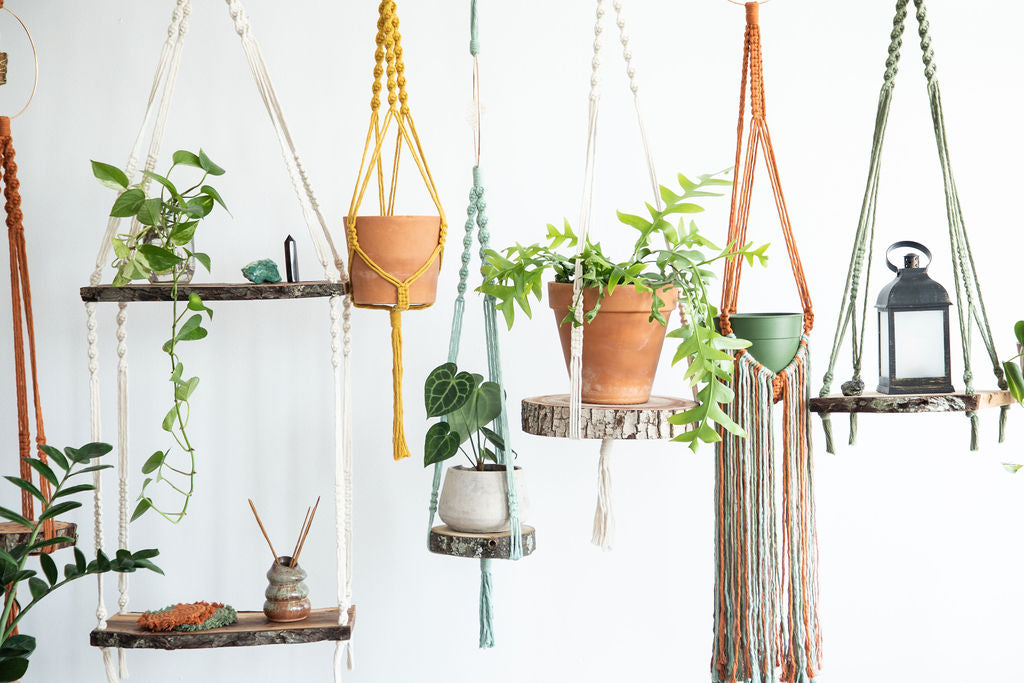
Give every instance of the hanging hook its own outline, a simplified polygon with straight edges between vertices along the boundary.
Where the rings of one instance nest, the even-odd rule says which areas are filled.
[[[27,102],[17,113],[9,118],[15,119],[21,116],[30,106],[35,96],[37,90],[39,75],[39,63],[37,49],[33,38],[28,28],[21,18],[10,9],[6,7],[1,8],[10,14],[21,26],[27,36],[32,50],[34,63],[34,77],[32,89]]]

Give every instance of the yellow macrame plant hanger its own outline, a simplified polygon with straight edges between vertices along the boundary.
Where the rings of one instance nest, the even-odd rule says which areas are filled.
[[[389,309],[392,332],[394,408],[393,427],[393,453],[395,461],[410,456],[404,433],[402,394],[402,350],[401,311],[425,308],[431,304],[410,304],[409,290],[434,264],[442,260],[447,228],[446,217],[414,124],[409,106],[396,0],[384,0],[380,3],[377,27],[373,91],[370,121],[358,176],[346,222],[350,272],[355,258],[359,259],[380,277],[395,287],[397,303],[393,305],[354,303],[358,308]],[[399,164],[404,142],[424,181],[440,216],[440,230],[437,246],[419,269],[403,280],[384,270],[360,246],[356,228],[358,213],[375,169],[379,192],[380,216],[393,216]],[[382,153],[387,133],[393,124],[397,129],[390,186],[386,199]],[[387,73],[388,108],[382,122],[379,114],[383,75]]]

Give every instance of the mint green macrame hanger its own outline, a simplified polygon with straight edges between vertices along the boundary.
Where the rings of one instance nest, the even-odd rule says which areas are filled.
[[[861,376],[865,331],[869,306],[868,291],[873,250],[882,152],[900,56],[909,0],[897,0],[883,84],[880,93],[868,177],[832,351],[820,396],[827,396],[831,390],[836,362],[847,332],[851,331],[853,371],[853,379],[843,386],[844,392],[858,393],[863,387]],[[953,174],[927,13],[924,0],[914,0],[933,125],[943,177],[964,367],[963,377],[967,394],[975,394],[971,364],[972,333],[974,326],[986,348],[1000,389],[1006,390],[1007,386],[995,347]],[[830,414],[821,413],[828,452],[835,453]],[[976,411],[968,411],[971,428],[971,450],[978,449],[978,417]],[[1001,406],[998,441],[1003,442],[1008,406]],[[850,445],[856,443],[857,413],[851,413]],[[864,279],[864,292],[859,288],[862,275]]]
[[[511,541],[509,560],[522,559],[522,541],[518,502],[514,481],[514,465],[510,456],[510,431],[502,375],[495,299],[489,295],[483,297],[483,308],[489,379],[502,387],[501,413],[491,426],[504,442],[506,448],[497,450],[497,463],[505,467]],[[479,165],[479,118],[475,137],[477,162],[473,169],[473,184],[469,194],[457,297],[454,306],[448,357],[449,362],[456,363],[459,353],[465,307],[465,294],[469,277],[475,231],[482,261],[490,242],[482,176]],[[492,584],[490,559],[484,558],[481,562],[481,581],[479,614],[480,626],[479,647],[486,648],[494,647]],[[434,467],[429,513],[428,535],[434,524],[443,467],[437,462]],[[470,52],[474,59],[474,81],[476,84],[476,61],[479,50],[479,36],[477,0],[471,0],[471,29]],[[479,100],[474,92],[477,103],[479,116]]]

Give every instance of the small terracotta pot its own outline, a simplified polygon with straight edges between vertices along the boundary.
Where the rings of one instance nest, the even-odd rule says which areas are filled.
[[[615,405],[639,404],[649,400],[667,329],[656,320],[649,320],[653,294],[638,292],[634,286],[621,286],[604,298],[599,312],[592,322],[585,324],[582,365],[582,399],[584,403]],[[548,286],[549,305],[554,310],[567,369],[570,363],[572,322],[565,319],[572,300],[573,284],[550,282]],[[677,291],[671,290],[658,294],[665,303],[660,309],[667,319],[676,305]],[[596,305],[598,292],[593,288],[586,288],[583,297],[584,312]]]
[[[461,466],[451,467],[447,470],[439,501],[438,514],[449,528],[466,533],[490,533],[510,530],[510,521],[507,498],[507,476],[504,466],[487,464],[483,471]],[[521,468],[515,466],[513,474],[519,510],[519,517],[521,521],[528,515],[530,505],[523,481],[524,477]]]
[[[307,577],[306,571],[299,566],[289,567],[292,557],[278,557],[278,562],[274,563],[266,574],[269,584],[265,592],[264,612],[268,620],[276,622],[295,622],[307,618],[311,610],[311,604],[308,598],[310,590],[303,580]]]
[[[380,268],[399,280],[405,280],[416,272],[429,260],[439,241],[441,222],[439,216],[358,216],[355,227],[359,246]],[[381,277],[359,257],[354,256],[351,267],[351,292],[356,305],[393,305],[398,303],[396,286]],[[436,260],[409,288],[410,305],[427,307],[435,302],[441,259]]]

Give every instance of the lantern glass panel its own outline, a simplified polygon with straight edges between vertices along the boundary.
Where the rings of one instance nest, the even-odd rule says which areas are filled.
[[[889,346],[891,343],[888,320],[889,314],[885,310],[878,313],[879,325],[879,337],[880,341],[879,352],[879,371],[882,378],[890,378]]]
[[[926,311],[894,311],[895,372],[898,378],[907,378],[943,377],[946,371],[945,362],[945,339],[944,312],[940,310]],[[883,314],[880,318],[884,320],[887,316]]]

